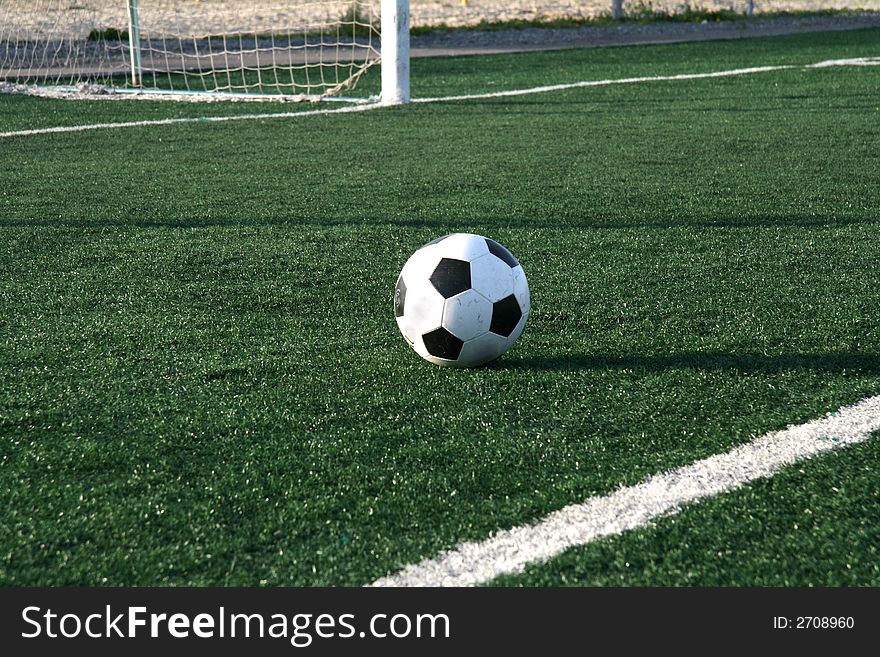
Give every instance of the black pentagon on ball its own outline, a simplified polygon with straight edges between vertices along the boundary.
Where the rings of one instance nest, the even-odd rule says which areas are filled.
[[[404,315],[404,311],[406,292],[406,286],[403,280],[402,275],[398,279],[395,290],[394,299],[395,317],[401,317]]]
[[[485,238],[486,243],[488,248],[491,253],[506,263],[509,267],[513,268],[519,265],[519,263],[513,255],[504,247],[500,244],[488,238]]]
[[[469,263],[458,259],[442,258],[430,277],[430,281],[437,291],[445,298],[452,297],[471,288],[471,272]]]
[[[455,336],[444,328],[440,328],[423,335],[423,341],[428,352],[433,356],[448,360],[456,360],[460,354],[463,346],[463,341]]]
[[[504,337],[509,337],[522,317],[522,311],[514,295],[511,295],[493,304],[493,310],[490,328],[491,332]]]

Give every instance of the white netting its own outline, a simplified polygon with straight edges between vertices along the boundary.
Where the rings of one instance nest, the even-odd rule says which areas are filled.
[[[168,91],[205,92],[319,97],[330,96],[354,86],[360,76],[379,59],[379,0],[137,0],[0,0],[0,80],[8,86],[72,86],[104,85],[114,88],[153,88]],[[129,32],[140,33],[133,54]],[[131,22],[133,8],[137,18]]]

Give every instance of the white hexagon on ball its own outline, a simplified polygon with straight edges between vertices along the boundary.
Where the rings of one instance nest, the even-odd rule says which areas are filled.
[[[529,314],[531,306],[530,294],[525,274],[521,266],[519,266],[513,269],[514,283],[514,288],[513,292],[523,315],[509,337],[512,342],[518,339],[523,330]]]
[[[395,314],[399,328],[407,341],[420,356],[438,365],[460,367],[472,367],[484,364],[500,356],[508,350],[521,334],[530,310],[530,299],[527,281],[522,266],[508,250],[493,240],[475,234],[457,233],[436,239],[416,251],[406,262],[398,279],[394,297]]]
[[[443,316],[444,298],[428,283],[422,282],[414,287],[405,289],[404,296],[406,307],[406,314],[400,314],[396,317],[398,325],[402,333],[409,343],[414,346],[421,344],[421,336],[428,332],[441,326]],[[396,295],[400,293],[403,288],[399,281],[396,291]]]
[[[480,293],[491,302],[497,301],[513,293],[514,287],[513,271],[509,265],[496,256],[489,252],[471,262],[472,282],[473,289]]]
[[[485,239],[472,239],[480,236],[464,233],[455,233],[438,238],[425,246],[442,245],[438,248],[442,251],[444,257],[453,258],[465,261],[471,261],[490,252]]]
[[[483,363],[489,362],[497,358],[507,350],[512,342],[507,338],[489,332],[464,343],[459,358],[465,361]]]
[[[489,331],[492,316],[493,304],[473,288],[446,300],[443,315],[442,326],[464,342],[477,337]]]

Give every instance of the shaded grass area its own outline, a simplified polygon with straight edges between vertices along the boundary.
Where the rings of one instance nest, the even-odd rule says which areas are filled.
[[[209,94],[219,89],[222,93],[247,94],[267,94],[266,98],[258,103],[225,101],[223,105],[238,105],[241,114],[249,107],[260,105],[274,107],[276,111],[283,107],[306,109],[315,103],[311,101],[272,100],[271,94],[280,94],[295,97],[306,94],[316,97],[333,89],[338,89],[333,95],[348,98],[366,100],[373,96],[378,97],[380,82],[378,65],[367,67],[366,55],[360,58],[339,56],[338,64],[331,59],[338,54],[334,49],[328,49],[330,61],[319,65],[312,60],[309,66],[291,69],[266,67],[262,69],[251,68],[214,74],[148,73],[144,75],[143,86],[149,91],[174,90]],[[359,83],[364,75],[370,80],[364,86]],[[116,81],[121,86],[128,86],[125,79]],[[166,102],[137,99],[133,102]],[[320,59],[320,54],[312,54],[312,59]],[[330,103],[322,103],[321,107],[326,109]]]
[[[834,58],[876,56],[880,48],[880,29],[865,29],[852,31],[741,40],[687,43],[683,44],[612,47],[474,57],[413,59],[412,64],[412,93],[415,98],[525,88],[540,85],[639,76],[705,72],[755,66],[788,64],[803,65]],[[0,131],[118,121],[271,113],[326,108],[327,104],[295,103],[238,103],[222,102],[200,103],[134,100],[120,101],[65,101],[14,95],[0,95]],[[372,67],[360,80],[352,96],[366,97],[380,93],[379,67]]]
[[[361,584],[405,564],[594,495],[735,446],[757,434],[815,417],[880,389],[878,194],[876,68],[779,72],[760,77],[582,90],[526,99],[411,107],[302,121],[183,126],[13,140],[0,152],[0,372],[0,582],[10,584]],[[499,363],[476,371],[444,371],[418,360],[397,333],[391,308],[394,280],[406,257],[424,241],[453,230],[487,233],[513,250],[529,275],[535,307],[521,342]],[[761,567],[745,562],[718,570],[717,581],[742,581]],[[521,82],[515,59],[491,58],[486,70]],[[438,61],[432,85],[468,65],[465,59]],[[843,548],[851,538],[828,522],[828,541]],[[823,43],[824,56],[850,52],[851,45]],[[782,524],[765,541],[787,540]],[[568,66],[568,53],[555,53],[557,69]],[[830,572],[824,583],[850,582]]]
[[[501,586],[622,585],[647,586],[877,586],[880,582],[880,490],[875,465],[880,457],[880,440],[875,436],[870,442],[810,460],[735,492],[694,505],[677,516],[657,520],[655,525],[572,550],[547,564],[532,566],[522,575],[501,577],[492,584]]]

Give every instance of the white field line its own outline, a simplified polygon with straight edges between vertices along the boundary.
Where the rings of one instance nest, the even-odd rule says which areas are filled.
[[[839,447],[865,441],[880,428],[880,396],[873,396],[820,419],[767,434],[732,450],[653,477],[640,484],[620,489],[610,494],[565,507],[532,524],[501,531],[482,541],[465,543],[435,558],[408,566],[398,573],[377,580],[370,586],[472,586],[487,582],[500,575],[522,572],[526,565],[548,560],[575,546],[583,545],[598,539],[647,525],[656,518],[677,513],[685,504],[733,490],[757,479],[771,476],[785,466]]]
[[[790,69],[796,67],[788,65],[780,65],[726,70],[713,72],[671,75],[665,76],[649,76],[576,82],[544,86],[518,90],[513,90],[479,94],[453,96],[430,98],[413,98],[412,103],[429,103],[486,99],[552,92],[578,88],[665,81],[672,81],[737,76]]]
[[[319,110],[222,116],[176,118],[122,122],[113,122],[44,128],[4,132],[0,132],[0,138],[18,137],[59,133],[79,132],[106,129],[119,129],[141,127],[162,126],[192,123],[216,123],[233,121],[291,118],[312,115],[334,114],[360,112],[382,106],[378,104],[359,104],[339,108]]]
[[[413,103],[431,103],[476,100],[544,93],[571,89],[601,86],[739,76],[767,72],[795,69],[880,65],[880,56],[824,61],[808,65],[782,65],[744,68],[702,73],[596,80],[479,94],[419,98],[413,99]],[[101,123],[0,132],[0,138],[6,138],[108,129],[116,129],[196,123],[214,123],[236,121],[278,119],[320,115],[360,112],[386,107],[382,102],[322,110],[202,117]]]
[[[483,99],[551,92],[579,88],[664,81],[675,81],[738,76],[793,69],[825,68],[839,66],[859,66],[880,65],[880,57],[870,57],[838,60],[828,60],[808,65],[799,66],[795,65],[781,65],[733,69],[714,72],[641,77],[587,81],[538,87],[528,89],[505,91],[482,94],[451,96],[432,98],[416,98],[413,102],[429,103]]]

